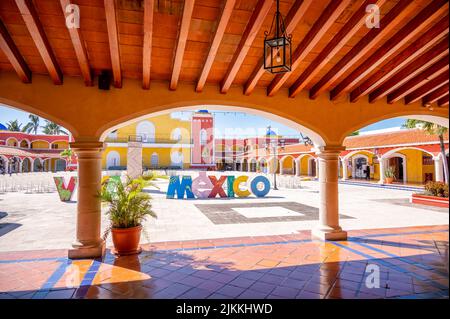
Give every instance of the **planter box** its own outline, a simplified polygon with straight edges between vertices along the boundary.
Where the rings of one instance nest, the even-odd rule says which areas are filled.
[[[447,198],[432,196],[420,194],[412,194],[410,201],[412,203],[425,205],[438,207],[449,208],[449,198]]]

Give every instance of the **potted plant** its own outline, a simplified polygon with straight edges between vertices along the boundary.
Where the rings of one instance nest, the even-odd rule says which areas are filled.
[[[385,171],[384,176],[385,174],[385,182],[386,184],[390,184],[394,181],[395,177],[395,169],[393,167],[389,166]]]
[[[127,255],[136,254],[141,251],[139,244],[142,230],[142,222],[149,216],[156,218],[156,214],[152,211],[151,200],[151,196],[147,193],[143,191],[144,187],[151,185],[155,186],[151,181],[156,177],[153,175],[148,175],[133,179],[127,178],[126,184],[119,180],[110,179],[103,182],[100,197],[102,201],[109,204],[109,209],[107,213],[110,221],[110,225],[105,232],[104,239],[111,233],[115,251],[117,255]]]

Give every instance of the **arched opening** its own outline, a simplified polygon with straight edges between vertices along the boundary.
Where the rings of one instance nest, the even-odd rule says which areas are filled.
[[[180,128],[176,128],[171,131],[170,138],[175,141],[178,141],[182,139],[182,135],[181,130]]]
[[[23,148],[29,148],[30,146],[30,142],[27,140],[25,139],[20,142],[20,147]]]
[[[17,147],[19,144],[17,139],[13,137],[11,137],[6,140],[6,145],[12,147]]]
[[[311,165],[310,160],[312,159],[316,159],[310,154],[303,154],[299,156],[297,160],[299,163],[299,175],[302,176],[312,176],[311,173]]]
[[[45,172],[51,172],[52,170],[52,163],[51,158],[46,158],[48,159],[44,159],[42,163],[44,173]]]
[[[281,174],[286,174],[290,175],[295,174],[295,159],[293,156],[289,155],[285,156],[280,159],[280,170]]]
[[[62,159],[56,159],[55,164],[55,170],[56,172],[61,171],[65,171],[67,167],[67,163],[66,160]]]
[[[115,151],[109,151],[106,156],[106,168],[109,170],[118,169],[120,166],[120,156],[119,152]]]
[[[317,174],[317,162],[316,158],[315,158],[311,156],[311,157],[308,158],[308,176],[310,176],[315,177]]]
[[[63,150],[69,148],[69,145],[67,141],[55,141],[51,143],[51,149],[56,149]]]
[[[370,173],[369,158],[367,155],[363,154],[357,154],[353,156],[352,157],[352,178],[357,179],[370,179]]]
[[[248,171],[248,160],[246,159],[244,159],[242,163],[242,167],[241,171]]]
[[[149,121],[142,121],[137,124],[136,129],[136,135],[140,138],[142,142],[147,143],[151,143],[155,142],[155,128],[154,124]]]
[[[205,145],[207,144],[208,138],[207,130],[206,129],[202,129],[200,132],[200,145],[204,146]]]
[[[48,141],[40,140],[33,140],[31,143],[31,149],[50,149],[50,143]]]
[[[33,171],[36,172],[42,172],[44,167],[43,166],[42,160],[39,158],[35,158],[33,162]]]
[[[26,173],[31,172],[32,168],[32,163],[30,158],[24,158],[22,162],[22,172]]]
[[[8,159],[4,156],[0,155],[0,174],[3,174],[1,175],[8,173]]]
[[[170,155],[171,161],[171,166],[172,168],[183,169],[184,157],[182,150],[173,150]]]
[[[158,153],[154,152],[153,154],[152,152],[151,159],[151,168],[158,168],[159,166],[159,157]]]
[[[259,161],[260,172],[261,171],[263,173],[268,173],[268,167],[267,162],[265,158],[261,158]]]
[[[249,171],[252,172],[256,172],[257,170],[257,162],[255,158],[251,158],[249,162],[250,167],[248,168],[250,168]]]
[[[394,180],[400,183],[423,184],[429,181],[435,181],[437,177],[435,173],[442,168],[438,166],[443,164],[435,161],[435,158],[438,158],[438,154],[434,154],[423,149],[412,147],[402,147],[393,149],[383,155],[382,157],[386,162],[388,167],[391,167],[394,171],[395,176]]]
[[[12,173],[20,173],[21,171],[21,166],[22,168],[21,162],[22,162],[20,158],[16,156],[12,156],[14,157],[10,157],[9,162],[9,172]]]

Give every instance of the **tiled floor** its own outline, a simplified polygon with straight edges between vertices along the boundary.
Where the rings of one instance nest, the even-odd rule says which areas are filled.
[[[333,242],[311,241],[309,232],[279,236],[246,237],[158,243],[144,246],[144,250],[140,255],[117,258],[109,253],[101,260],[67,260],[65,250],[56,250],[5,252],[0,253],[0,298],[206,298],[448,298],[448,225],[349,231],[349,241]],[[373,267],[379,270],[380,288],[369,288],[366,283],[371,281],[373,272],[366,272]]]

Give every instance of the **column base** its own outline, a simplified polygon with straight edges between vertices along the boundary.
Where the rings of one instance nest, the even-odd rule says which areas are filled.
[[[311,237],[326,241],[334,241],[347,240],[347,232],[342,230],[340,227],[336,229],[329,227],[316,227],[318,228],[314,228],[311,232]]]
[[[96,258],[103,257],[105,253],[106,246],[104,241],[102,241],[99,245],[95,246],[82,246],[76,247],[79,245],[74,245],[74,248],[68,250],[68,258],[71,259],[77,259]]]

